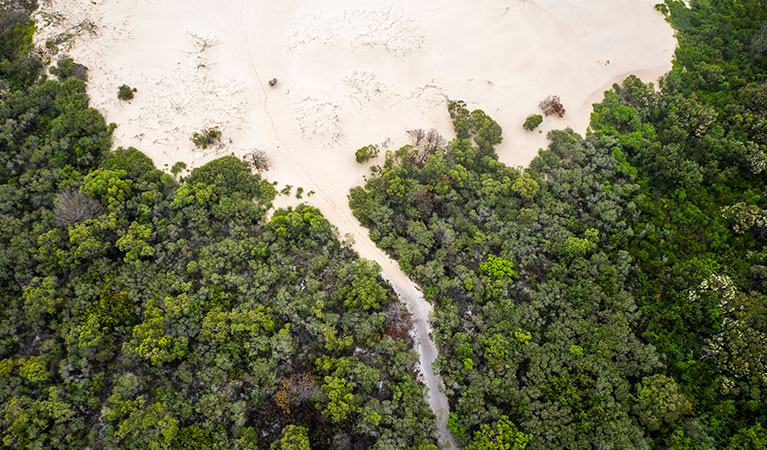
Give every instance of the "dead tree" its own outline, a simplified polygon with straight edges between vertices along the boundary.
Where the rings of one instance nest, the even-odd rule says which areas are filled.
[[[445,151],[447,147],[447,141],[436,129],[432,128],[428,132],[424,132],[424,130],[412,130],[416,133],[410,135],[412,140],[419,142],[413,146],[417,149],[412,158],[413,164],[420,168],[423,168],[429,156],[437,152]]]
[[[539,104],[539,107],[543,112],[545,116],[557,115],[560,118],[564,116],[566,111],[561,102],[560,98],[557,96],[549,96]]]
[[[419,146],[426,135],[425,129],[415,129],[413,130],[408,130],[407,133],[411,140],[413,147],[419,147]]]
[[[104,213],[104,209],[100,203],[84,194],[76,191],[66,191],[59,194],[56,198],[54,204],[54,213],[56,225],[60,227],[66,227],[72,224],[95,218]]]
[[[443,151],[446,149],[447,141],[436,129],[432,128],[428,132],[425,137],[424,146],[425,150],[429,153],[434,153],[438,151]]]
[[[243,159],[251,165],[254,170],[260,173],[266,171],[268,171],[271,166],[271,160],[268,154],[262,150],[256,149],[244,155]]]

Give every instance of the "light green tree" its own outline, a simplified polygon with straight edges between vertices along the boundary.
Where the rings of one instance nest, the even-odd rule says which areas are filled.
[[[533,436],[519,431],[515,424],[511,422],[507,416],[501,416],[493,427],[486,424],[481,426],[479,431],[475,433],[473,441],[469,446],[469,450],[524,450]]]
[[[278,440],[273,442],[271,446],[271,450],[310,450],[310,443],[306,428],[301,426],[287,425],[283,430],[282,437]]]

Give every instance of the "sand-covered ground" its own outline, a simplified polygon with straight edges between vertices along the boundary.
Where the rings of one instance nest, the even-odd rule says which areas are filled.
[[[351,186],[361,184],[370,164],[360,165],[354,161],[354,150],[369,143],[394,150],[407,142],[406,129],[436,127],[448,139],[453,136],[446,108],[447,99],[464,99],[470,108],[481,108],[504,127],[504,142],[498,149],[502,162],[525,166],[546,143],[546,131],[569,126],[582,133],[587,126],[592,103],[600,101],[603,91],[632,72],[651,82],[669,70],[675,43],[671,29],[653,7],[654,0],[177,0],[41,0],[39,43],[63,34],[72,36],[63,50],[89,68],[89,90],[93,105],[119,126],[115,132],[115,145],[136,147],[152,157],[158,167],[168,169],[179,160],[193,168],[229,152],[241,155],[258,148],[271,155],[272,169],[265,174],[269,179],[316,193],[302,199],[320,208],[342,234],[351,234],[362,257],[377,260],[415,314],[422,364],[428,368],[436,352],[428,336],[428,308],[409,279],[370,241],[349,210],[346,197]],[[526,116],[538,112],[537,103],[550,94],[559,95],[568,113],[563,119],[546,118],[540,132],[527,133],[520,127]],[[223,147],[197,151],[189,139],[196,130],[217,125],[223,132]],[[116,88],[125,83],[138,89],[134,101],[118,101]],[[445,396],[432,393],[430,401],[436,411],[446,408]],[[282,196],[278,205],[297,204],[297,198]],[[424,373],[432,392],[440,380]],[[266,84],[272,77],[280,80],[274,88]]]
[[[66,31],[80,32],[66,52],[90,68],[90,92],[94,105],[120,126],[115,133],[116,145],[135,146],[151,156],[160,167],[182,161],[197,166],[219,154],[241,154],[256,147],[273,155],[274,165],[270,178],[310,190],[326,190],[336,200],[344,197],[350,185],[360,182],[367,169],[353,161],[353,151],[363,145],[388,143],[392,149],[406,143],[405,129],[437,127],[448,139],[452,135],[445,106],[446,99],[464,99],[471,108],[481,108],[503,125],[505,140],[498,150],[502,161],[514,165],[526,165],[546,143],[545,131],[569,126],[584,132],[592,105],[612,83],[634,72],[650,82],[668,70],[675,43],[671,30],[653,6],[655,0],[229,0],[44,0],[41,21],[51,23],[38,34],[40,42]],[[537,111],[537,103],[550,94],[559,95],[568,111],[564,119],[546,119],[540,132],[527,133],[520,127],[526,116]],[[195,130],[216,125],[224,132],[225,148],[207,152],[195,150],[189,138]],[[125,83],[139,90],[130,104],[116,99],[117,86]],[[276,76],[280,83],[270,89],[266,81]]]

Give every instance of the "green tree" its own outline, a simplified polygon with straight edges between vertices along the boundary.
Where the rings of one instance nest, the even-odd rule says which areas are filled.
[[[518,430],[515,424],[510,421],[507,416],[501,416],[493,426],[487,425],[482,425],[479,430],[474,434],[474,438],[470,445],[468,446],[469,450],[489,450],[493,449],[508,450],[524,450],[530,441],[532,436],[523,433]]]
[[[661,375],[655,375],[643,378],[637,387],[637,406],[640,421],[652,431],[656,431],[664,427],[672,426],[691,410],[691,404],[679,390],[677,383],[671,378]]]
[[[137,90],[125,84],[119,86],[117,98],[121,100],[126,101],[130,100],[134,98],[134,94]]]
[[[535,114],[527,117],[525,121],[522,126],[526,131],[532,131],[538,127],[543,121],[543,116],[539,114]]]
[[[354,397],[352,393],[353,384],[345,379],[333,376],[325,376],[325,383],[320,387],[327,397],[328,402],[322,410],[324,416],[335,423],[341,422],[347,419],[351,413],[355,412],[357,408],[353,403]]]
[[[270,448],[273,450],[310,450],[310,443],[306,428],[301,426],[287,425],[283,430],[281,438],[273,443]]]
[[[763,450],[767,449],[767,431],[759,424],[757,424],[752,427],[739,430],[737,434],[734,435],[725,450]]]

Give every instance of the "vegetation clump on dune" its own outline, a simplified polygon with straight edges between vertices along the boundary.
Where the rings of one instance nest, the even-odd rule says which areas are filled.
[[[191,140],[195,145],[198,148],[206,149],[210,146],[220,144],[222,133],[217,126],[215,127],[207,128],[193,134]]]
[[[540,102],[539,107],[545,116],[555,115],[560,118],[564,117],[566,111],[561,102],[560,98],[557,96],[550,96]]]
[[[133,99],[134,95],[137,90],[134,88],[132,88],[126,84],[122,84],[118,89],[118,99],[126,101]]]
[[[524,129],[528,131],[532,131],[538,127],[543,121],[543,117],[539,114],[535,114],[527,117],[525,121],[522,125]]]

